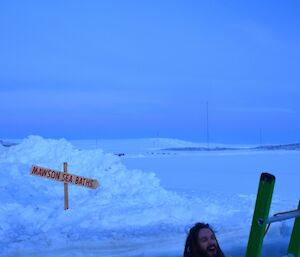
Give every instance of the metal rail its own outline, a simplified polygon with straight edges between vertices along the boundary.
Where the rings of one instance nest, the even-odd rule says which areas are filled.
[[[300,209],[299,211],[295,211],[290,213],[282,214],[276,215],[278,216],[273,216],[268,218],[267,223],[271,224],[272,223],[279,222],[281,221],[290,219],[300,217]]]

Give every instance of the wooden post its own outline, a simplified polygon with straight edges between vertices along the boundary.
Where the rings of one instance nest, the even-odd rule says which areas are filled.
[[[248,243],[246,254],[246,257],[260,257],[261,253],[264,236],[265,231],[268,219],[269,212],[271,204],[273,192],[275,181],[275,177],[271,174],[265,173],[261,173],[260,181],[256,200],[255,209],[252,222]]]
[[[288,252],[289,254],[293,254],[293,256],[298,257],[300,257],[300,217],[297,217],[294,222],[294,224],[292,234],[290,240]],[[300,209],[300,202],[299,200],[298,209],[299,211]]]
[[[67,210],[69,208],[68,205],[68,183],[64,183],[64,210]],[[67,162],[65,162],[63,163],[64,173],[68,173],[67,168]]]

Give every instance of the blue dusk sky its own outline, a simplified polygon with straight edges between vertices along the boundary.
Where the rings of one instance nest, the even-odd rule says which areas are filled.
[[[202,142],[206,141],[207,102],[209,135],[212,142],[227,143],[285,143],[300,142],[300,1],[216,1],[212,0],[194,1],[18,1],[3,0],[0,4],[0,86],[1,107],[0,138],[22,138],[32,134],[45,137],[75,139],[161,137],[171,137]]]

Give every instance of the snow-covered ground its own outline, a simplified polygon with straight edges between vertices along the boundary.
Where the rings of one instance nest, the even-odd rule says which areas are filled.
[[[210,223],[217,232],[217,236],[224,251],[232,257],[243,257],[248,238],[260,173],[266,171],[275,175],[277,179],[274,192],[271,213],[297,208],[300,192],[298,184],[300,177],[300,151],[279,150],[273,151],[258,151],[246,149],[242,150],[209,152],[169,151],[160,149],[176,147],[200,147],[206,145],[171,139],[98,140],[81,140],[73,141],[44,139],[37,136],[31,136],[10,147],[0,147],[0,171],[2,175],[0,182],[0,256],[65,256],[106,256],[181,256],[187,229],[195,222],[202,221]],[[69,172],[96,179],[100,182],[100,188],[95,190],[69,185],[70,210],[63,211],[63,184],[46,179],[30,176],[30,166],[34,164],[54,169],[62,170],[62,164],[66,160],[69,164]],[[293,222],[273,223],[265,239],[263,257],[282,257],[286,252]]]

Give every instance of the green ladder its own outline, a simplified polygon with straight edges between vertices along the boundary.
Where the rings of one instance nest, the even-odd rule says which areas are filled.
[[[262,173],[260,179],[259,185],[251,228],[248,243],[246,254],[246,257],[260,257],[265,233],[267,225],[272,223],[294,218],[295,219],[292,234],[290,240],[288,251],[288,257],[300,257],[300,200],[298,206],[298,210],[290,213],[285,213],[278,216],[269,217],[269,212],[272,200],[272,198],[275,182],[275,176],[271,174],[266,173]]]

